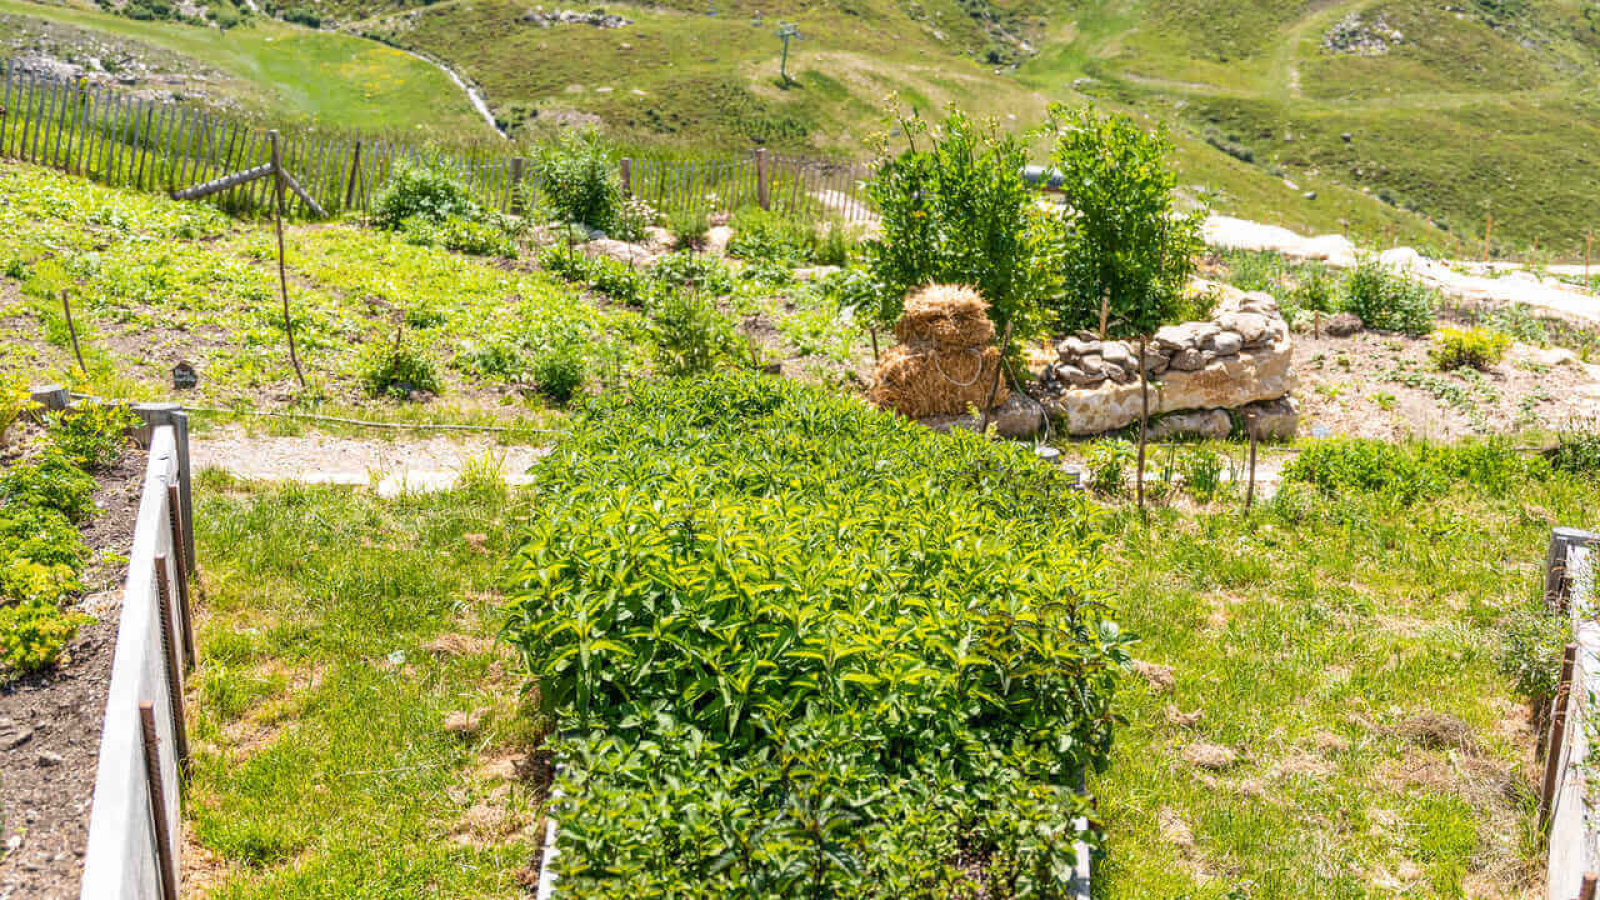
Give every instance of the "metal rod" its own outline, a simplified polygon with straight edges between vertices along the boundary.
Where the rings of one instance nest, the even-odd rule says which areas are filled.
[[[188,573],[194,568],[187,556],[186,532],[182,510],[182,500],[179,485],[169,483],[167,490],[169,517],[173,551],[178,564],[176,568],[177,574],[178,600],[181,605],[183,628],[183,642],[186,658],[192,660],[194,651],[194,640],[191,622],[191,609]]]
[[[164,790],[162,784],[159,757],[159,744],[152,703],[143,702],[138,705],[149,800],[154,820],[153,829],[161,889],[163,900],[178,900],[178,885],[179,877],[175,864],[172,836],[169,831]]]
[[[180,779],[185,778],[188,770],[188,744],[183,669],[178,658],[180,637],[174,619],[173,599],[167,572],[169,560],[165,555],[157,555],[154,560],[158,594],[162,649],[173,712],[174,736]]]

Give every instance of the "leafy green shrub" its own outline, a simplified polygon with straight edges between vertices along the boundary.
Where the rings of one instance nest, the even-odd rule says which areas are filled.
[[[747,207],[736,212],[729,224],[732,231],[727,250],[729,256],[750,260],[764,259],[793,264],[800,264],[812,261],[817,248],[817,233],[804,221],[793,216],[757,207]]]
[[[582,283],[630,307],[641,308],[647,305],[656,292],[656,282],[645,271],[606,256],[589,257],[584,254],[551,247],[540,254],[540,264],[547,270],[568,281]]]
[[[1367,328],[1400,332],[1413,336],[1425,335],[1434,329],[1435,294],[1419,281],[1394,273],[1374,258],[1363,260],[1346,275],[1343,308],[1359,316]]]
[[[899,320],[907,292],[930,283],[973,285],[983,296],[996,323],[1015,322],[1019,334],[1028,334],[1037,318],[1037,302],[1026,235],[1034,194],[1021,175],[1027,160],[1026,144],[991,121],[980,126],[953,106],[942,126],[932,128],[916,112],[899,122],[910,146],[897,155],[886,155],[866,189],[881,218],[880,236],[864,244],[866,266],[882,292],[874,308],[862,311],[885,326]]]
[[[473,255],[515,258],[518,252],[517,244],[504,223],[486,217],[481,220],[457,215],[452,215],[438,221],[420,217],[409,218],[402,223],[401,229],[408,243],[424,246],[432,246],[455,252]]]
[[[416,393],[439,394],[443,390],[434,363],[425,351],[402,341],[393,343],[377,342],[366,345],[356,362],[359,378],[368,395],[375,398],[387,396],[402,400],[409,399]]]
[[[586,378],[585,363],[576,341],[562,340],[553,343],[535,354],[532,367],[533,379],[543,394],[558,403],[567,403],[582,387]]]
[[[605,232],[617,223],[621,194],[616,165],[610,150],[595,132],[568,132],[542,149],[535,158],[533,166],[544,206],[554,218],[566,222],[579,223]]]
[[[63,611],[57,604],[40,601],[30,601],[0,607],[0,668],[11,675],[26,674],[54,665],[87,618],[82,615]]]
[[[744,266],[739,273],[739,281],[754,284],[766,289],[776,288],[793,283],[794,277],[792,270],[785,264],[774,260],[756,259]]]
[[[686,288],[716,295],[729,294],[734,288],[733,277],[727,266],[715,258],[684,252],[678,252],[662,257],[650,270],[651,277],[664,284],[676,288]]]
[[[1600,433],[1591,421],[1587,426],[1568,425],[1559,432],[1556,446],[1548,454],[1552,468],[1565,473],[1592,477],[1600,474]]]
[[[443,223],[452,218],[474,220],[481,218],[481,210],[459,178],[441,166],[402,163],[379,192],[372,206],[372,221],[377,227],[388,230],[401,230],[408,221],[435,224]]]
[[[739,343],[731,322],[712,303],[695,293],[686,291],[668,291],[659,301],[652,313],[651,333],[654,339],[657,368],[664,374],[675,377],[705,373],[737,354]]]
[[[36,407],[27,384],[20,380],[0,380],[0,447],[5,446],[7,433],[22,415]]]
[[[94,512],[93,495],[97,485],[94,479],[58,450],[52,449],[27,462],[14,465],[0,475],[0,504],[7,508],[30,507],[55,510],[75,524],[84,521]]]
[[[1446,327],[1438,330],[1434,335],[1434,346],[1430,348],[1430,355],[1438,368],[1445,371],[1466,367],[1484,370],[1499,362],[1511,344],[1511,338],[1504,333],[1481,327],[1462,329]]]
[[[120,460],[129,443],[128,430],[139,427],[140,421],[132,411],[123,406],[110,404],[95,404],[50,413],[46,420],[49,435],[55,446],[73,463],[91,471],[109,468]]]
[[[1387,494],[1404,503],[1426,496],[1441,494],[1456,482],[1465,482],[1495,493],[1508,490],[1518,481],[1548,473],[1548,464],[1541,458],[1521,453],[1502,440],[1484,440],[1442,445],[1419,442],[1396,444],[1378,440],[1339,438],[1312,442],[1284,467],[1284,482],[1297,481],[1311,484],[1327,494],[1358,492]]]
[[[1087,487],[1096,493],[1105,496],[1119,495],[1125,488],[1127,467],[1134,462],[1134,448],[1130,443],[1121,440],[1099,439],[1085,445],[1083,451],[1088,472]]]
[[[1100,539],[1083,496],[1027,450],[965,434],[944,437],[823,390],[778,379],[723,374],[695,382],[649,382],[591,401],[568,438],[536,472],[535,503],[548,512],[530,523],[515,565],[508,637],[520,647],[556,724],[555,752],[562,757],[558,870],[564,898],[845,896],[858,900],[943,900],[962,896],[1062,898],[1073,858],[1071,821],[1090,807],[1074,786],[1082,773],[1106,764],[1113,719],[1110,702],[1114,672],[1126,661],[1125,641],[1106,616],[1095,549]]]
[[[58,563],[43,563],[18,555],[8,559],[0,558],[5,563],[0,569],[0,600],[15,602],[39,602],[58,604],[83,589],[76,569],[69,565]]]
[[[468,341],[452,361],[455,367],[471,375],[503,382],[514,382],[521,379],[527,367],[527,362],[520,348],[511,342],[503,339],[491,339],[483,341]]]
[[[1144,337],[1181,316],[1184,291],[1203,245],[1200,239],[1201,213],[1177,214],[1176,175],[1168,161],[1173,149],[1164,131],[1148,133],[1128,115],[1102,115],[1090,107],[1070,110],[1057,106],[1051,108],[1050,134],[1054,142],[1051,161],[1064,177],[1065,210],[1037,219],[1041,259],[1056,263],[1040,274],[1043,291],[1054,327],[1063,333],[1085,330],[1113,337]]]
[[[673,246],[677,249],[699,249],[705,245],[710,228],[709,217],[705,211],[698,209],[684,209],[669,214],[666,218],[666,226],[672,238]]]
[[[1184,451],[1178,461],[1178,473],[1182,479],[1184,487],[1198,500],[1209,501],[1217,496],[1223,485],[1223,476],[1226,466],[1225,458],[1214,449],[1203,447],[1193,447]]]
[[[0,562],[26,560],[42,565],[67,567],[75,572],[80,569],[88,557],[88,550],[84,545],[78,530],[65,512],[49,506],[35,505],[26,501],[8,500],[0,511]],[[17,596],[0,590],[0,596]]]
[[[848,227],[843,222],[833,221],[821,230],[812,252],[812,262],[821,265],[845,266],[850,263],[856,252],[856,241]]]

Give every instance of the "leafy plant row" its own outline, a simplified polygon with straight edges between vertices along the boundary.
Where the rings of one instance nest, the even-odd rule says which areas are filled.
[[[1104,765],[1112,736],[1112,685],[1125,645],[1099,589],[1099,531],[1084,500],[1057,471],[1018,449],[962,434],[943,437],[816,388],[753,375],[721,373],[694,384],[655,382],[590,402],[571,437],[537,470],[536,508],[514,566],[515,594],[507,634],[521,649],[561,734],[555,749],[564,760],[559,867],[563,897],[796,897],[913,898],[1062,896],[1075,858],[1073,820],[1091,810],[1076,788],[1084,771]]]

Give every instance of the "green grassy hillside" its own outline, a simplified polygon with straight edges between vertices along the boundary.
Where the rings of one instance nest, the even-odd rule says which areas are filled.
[[[590,123],[628,144],[725,155],[759,145],[840,156],[862,156],[869,136],[882,130],[887,97],[926,108],[953,102],[1020,128],[1036,125],[1048,103],[1095,101],[1145,114],[1176,129],[1188,191],[1218,210],[1314,231],[1347,231],[1372,243],[1396,240],[1472,257],[1481,251],[1486,214],[1493,213],[1496,254],[1542,251],[1575,258],[1594,217],[1583,185],[1599,163],[1600,3],[1559,0],[1093,0],[678,0],[575,8],[500,0],[316,0],[268,5],[277,15],[323,23],[323,33],[262,22],[258,15],[228,32],[0,0],[0,13],[16,9],[116,33],[186,54],[255,87],[268,103],[352,126],[374,122],[437,133],[479,130],[463,97],[443,74],[356,35],[424,53],[449,65],[482,89],[496,117],[512,134],[531,137]],[[780,77],[778,25],[792,21],[804,37],[791,47],[788,84]],[[613,16],[602,28],[582,17]],[[561,11],[580,21],[551,21]]]

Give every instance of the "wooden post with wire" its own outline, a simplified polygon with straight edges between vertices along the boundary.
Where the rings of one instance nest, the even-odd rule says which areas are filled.
[[[272,159],[272,171],[274,186],[274,214],[278,253],[278,267],[283,315],[290,355],[300,387],[305,387],[306,382],[296,349],[287,285],[285,262],[285,246],[282,221],[284,202],[284,185],[280,136],[277,129],[269,131]]]
[[[61,294],[65,323],[67,327],[76,359],[83,374],[88,375],[87,370],[81,350],[71,310],[68,290],[62,290]]]
[[[1251,415],[1247,420],[1246,427],[1249,439],[1249,455],[1247,492],[1245,506],[1247,513],[1252,509],[1255,490],[1256,477],[1258,433],[1255,416]]]
[[[352,205],[357,184],[357,180],[361,173],[362,140],[357,139],[354,144],[352,164],[347,181],[347,188],[343,207],[348,210]]]
[[[979,435],[984,434],[987,430],[1002,374],[1004,357],[1009,345],[1009,340],[1012,330],[1012,323],[1008,321],[1003,331],[1000,343],[1000,354],[980,422]]]

